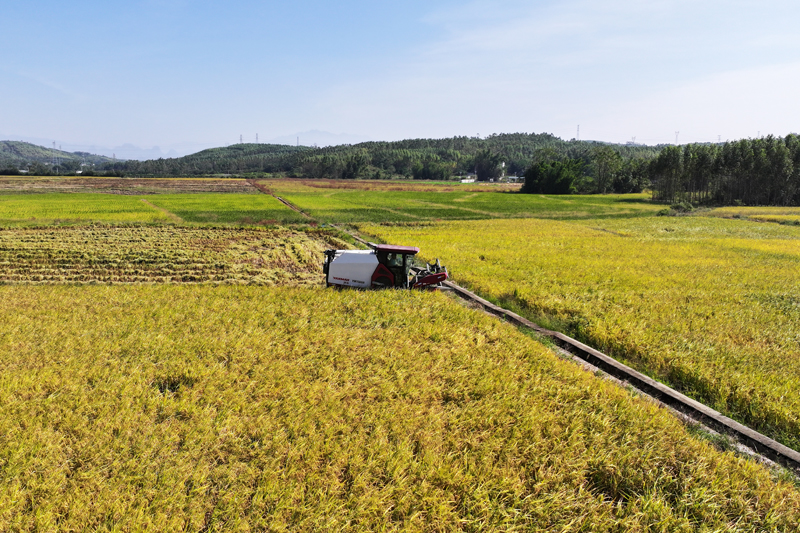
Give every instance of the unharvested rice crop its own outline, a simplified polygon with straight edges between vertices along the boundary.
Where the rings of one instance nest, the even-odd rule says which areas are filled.
[[[97,226],[86,227],[6,229],[0,231],[0,283],[183,283],[187,282],[275,284],[322,284],[323,280],[320,267],[323,249],[342,244],[334,237],[323,232],[303,232],[284,229],[204,228],[166,226]]]
[[[30,225],[80,223],[94,222],[117,223],[143,222],[154,223],[172,222],[170,215],[147,203],[145,199],[133,196],[87,193],[44,193],[42,194],[28,194],[0,195],[0,225]]]
[[[167,211],[188,222],[199,223],[222,224],[268,225],[309,222],[307,218],[288,207],[272,196],[261,193],[257,195],[246,195],[211,193],[205,194],[167,194],[148,197],[148,201],[154,205]]]
[[[396,291],[364,292],[290,288],[137,285],[133,286],[3,286],[0,294],[0,531],[253,531],[312,530],[345,531],[791,531],[800,520],[800,494],[792,484],[773,477],[764,467],[696,440],[667,412],[558,358],[540,344],[495,319],[459,306],[444,295]]]
[[[734,220],[693,217],[594,220],[583,224],[538,220],[497,220],[474,222],[452,222],[417,227],[361,226],[362,231],[393,243],[420,246],[427,257],[440,256],[457,282],[466,284],[482,294],[520,309],[523,313],[549,327],[570,333],[726,414],[800,451],[800,244],[800,228]]]
[[[409,222],[453,219],[457,220],[530,217],[539,218],[580,219],[599,217],[635,217],[653,214],[663,207],[648,202],[644,194],[589,196],[553,196],[517,194],[512,190],[499,188],[491,189],[489,184],[476,187],[454,185],[446,186],[417,186],[413,185],[375,187],[369,182],[352,182],[339,189],[304,180],[259,181],[261,187],[267,187],[275,194],[285,198],[320,222],[347,223],[370,222]]]

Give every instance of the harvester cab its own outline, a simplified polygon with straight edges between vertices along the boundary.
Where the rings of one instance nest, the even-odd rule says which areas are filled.
[[[323,268],[327,286],[351,287],[372,289],[385,288],[419,288],[434,289],[439,288],[448,277],[447,270],[439,264],[438,259],[435,266],[426,265],[426,268],[414,267],[413,262],[414,256],[419,252],[419,248],[415,247],[368,243],[372,250],[326,250]]]

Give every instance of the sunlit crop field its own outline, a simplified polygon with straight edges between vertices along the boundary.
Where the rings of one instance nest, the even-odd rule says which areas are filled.
[[[785,207],[764,206],[760,207],[724,207],[711,210],[707,215],[729,218],[743,218],[756,221],[781,223],[780,224],[800,225],[800,207]]]
[[[147,198],[151,203],[170,212],[186,222],[219,224],[270,225],[308,222],[307,218],[286,206],[272,196],[260,193],[256,195],[244,195],[213,193],[205,194],[167,194],[154,196]]]
[[[777,479],[761,467],[695,439],[667,412],[558,358],[540,344],[495,319],[464,308],[442,294],[395,291],[367,292],[260,287],[139,285],[135,286],[0,286],[0,531],[176,530],[203,531],[289,530],[528,531],[695,531],[790,531],[800,520],[800,494],[793,485]]]
[[[457,282],[464,283],[484,294],[522,309],[524,313],[553,328],[573,334],[686,392],[691,396],[796,449],[800,449],[800,266],[800,228],[735,220],[693,217],[657,217],[620,220],[593,220],[581,224],[539,220],[499,220],[445,223],[416,227],[361,226],[362,231],[393,243],[419,246],[427,257],[440,256]]]
[[[78,193],[44,193],[40,194],[32,194],[0,195],[0,225],[31,225],[97,222],[122,223],[137,222],[160,223],[173,221],[168,215],[148,204],[146,199],[140,197],[110,194]]]
[[[409,222],[429,220],[459,220],[526,217],[566,219],[583,219],[595,217],[634,217],[651,215],[664,207],[648,202],[649,194],[591,196],[550,196],[517,194],[514,189],[492,188],[492,184],[458,184],[435,186],[420,183],[416,189],[413,182],[403,186],[388,184],[383,188],[372,187],[375,182],[363,182],[363,188],[358,188],[359,182],[349,182],[346,188],[335,183],[300,180],[268,180],[259,182],[277,195],[285,198],[320,222],[346,223],[359,222]]]
[[[271,225],[309,222],[307,218],[289,208],[271,196],[262,193],[252,194],[209,193],[196,192],[192,193],[170,193],[139,196],[117,194],[77,193],[0,194],[0,225],[13,226],[52,224],[75,224],[95,222],[116,223],[142,222],[147,223],[181,223],[186,222],[198,224]]]
[[[302,284],[321,285],[324,279],[320,268],[323,249],[347,246],[332,235],[321,232],[301,232],[284,229],[202,228],[166,226],[92,226],[86,227],[0,229],[0,283],[199,283]]]

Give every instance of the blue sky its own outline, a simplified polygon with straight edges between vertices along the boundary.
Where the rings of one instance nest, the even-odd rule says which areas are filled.
[[[800,131],[800,30],[800,3],[793,1],[650,0],[474,1],[438,0],[392,2],[296,0],[292,2],[177,0],[87,1],[33,1],[0,3],[3,30],[0,34],[0,136],[49,139],[68,145],[116,146],[124,143],[190,152],[193,147],[226,145],[243,140],[268,140],[314,129],[375,140],[518,132],[549,132],[564,138],[575,138],[579,124],[581,139],[643,143],[678,142],[712,141]]]

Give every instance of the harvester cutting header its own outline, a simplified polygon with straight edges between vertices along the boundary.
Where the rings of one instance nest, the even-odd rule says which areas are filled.
[[[441,266],[438,259],[434,265],[426,265],[425,268],[415,267],[413,263],[414,256],[421,250],[416,247],[367,243],[371,250],[326,250],[323,271],[326,276],[327,286],[332,286],[374,289],[384,288],[425,289],[436,289],[442,287],[442,282],[448,278],[447,268]]]

